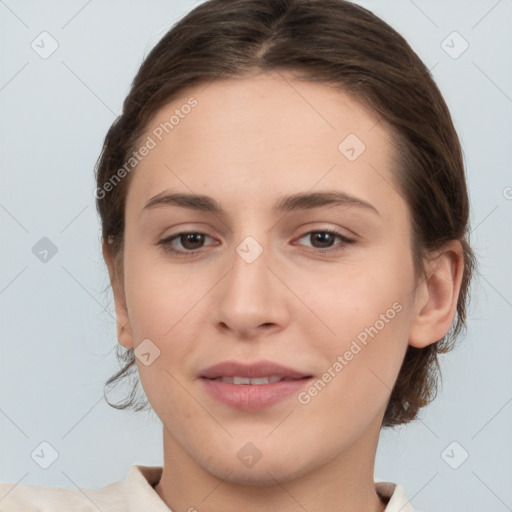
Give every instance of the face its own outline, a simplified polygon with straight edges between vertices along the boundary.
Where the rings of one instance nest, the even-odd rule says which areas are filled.
[[[390,135],[383,122],[344,93],[324,85],[295,81],[285,74],[261,74],[250,78],[225,80],[191,88],[156,114],[141,140],[149,149],[132,174],[126,203],[124,269],[124,296],[116,299],[120,320],[127,328],[119,342],[135,349],[141,382],[152,407],[163,423],[165,436],[176,454],[219,478],[255,484],[298,477],[314,469],[374,453],[384,411],[405,353],[415,312],[415,280],[411,250],[410,215],[393,176],[394,161]],[[266,377],[286,377],[275,383],[213,377]],[[200,201],[168,197],[172,194],[194,194],[208,197]],[[240,364],[215,370],[210,367],[224,362]]]

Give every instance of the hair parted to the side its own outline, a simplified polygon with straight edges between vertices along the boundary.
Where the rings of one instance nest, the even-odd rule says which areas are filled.
[[[125,205],[131,173],[107,192],[103,186],[126,162],[155,113],[190,86],[218,79],[249,76],[256,71],[289,71],[299,79],[331,85],[340,89],[377,113],[391,132],[398,163],[394,178],[411,211],[413,243],[411,248],[418,277],[423,276],[423,258],[450,240],[460,240],[464,253],[464,272],[453,326],[444,338],[422,349],[409,346],[381,424],[386,427],[410,422],[417,417],[419,410],[435,398],[440,374],[438,355],[452,350],[456,339],[465,327],[470,284],[476,261],[469,243],[469,204],[461,146],[446,104],[428,69],[404,39],[391,27],[368,10],[344,0],[209,0],[199,5],[173,26],[146,57],[133,81],[130,91],[123,104],[123,111],[108,130],[96,169],[97,188],[103,192],[97,199],[104,240],[110,240],[110,247],[116,263],[119,290],[123,288],[123,241]],[[122,368],[106,382],[106,389],[137,373],[134,351],[117,346],[117,352]],[[136,389],[140,384],[138,378],[126,402],[110,405],[119,409],[143,410],[150,406],[142,393],[138,398]]]

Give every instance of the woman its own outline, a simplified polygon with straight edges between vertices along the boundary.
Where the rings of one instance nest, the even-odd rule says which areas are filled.
[[[149,404],[135,400],[135,394],[116,408],[142,409],[150,405],[164,425],[164,467],[132,466],[125,481],[87,492],[22,485],[1,485],[2,510],[29,510],[44,504],[47,510],[215,511],[308,510],[413,511],[400,484],[373,481],[373,470],[380,428],[411,422],[436,393],[437,355],[449,350],[463,327],[474,258],[468,239],[469,206],[460,145],[447,106],[425,66],[401,36],[371,12],[344,0],[210,0],[197,7],[172,28],[148,55],[135,78],[121,115],[109,129],[97,167],[97,204],[102,223],[103,253],[113,287],[123,369],[106,384],[112,385],[137,370]]]

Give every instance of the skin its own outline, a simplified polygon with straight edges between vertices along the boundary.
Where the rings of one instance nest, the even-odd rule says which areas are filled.
[[[137,359],[141,382],[151,405],[163,423],[164,471],[155,489],[164,502],[176,512],[198,509],[203,512],[258,511],[382,511],[385,507],[374,490],[373,472],[378,439],[386,406],[408,345],[422,348],[444,337],[453,322],[462,275],[462,252],[459,242],[452,242],[436,253],[435,263],[425,261],[426,278],[416,279],[412,261],[409,209],[391,172],[395,165],[389,130],[382,120],[341,91],[319,84],[300,82],[283,73],[263,73],[191,87],[156,113],[141,141],[193,95],[199,104],[141,161],[131,177],[126,206],[124,274],[119,282],[109,245],[104,244],[104,255],[114,287],[119,343],[133,349],[147,338],[159,348],[160,356],[147,366]],[[366,327],[371,326],[397,302],[403,307],[306,406],[294,395],[261,411],[240,411],[218,402],[206,392],[197,374],[210,365],[226,360],[253,361],[268,359],[320,378]],[[327,206],[275,214],[271,207],[281,195],[334,190],[345,192],[372,204],[378,212],[354,206]],[[225,210],[224,217],[174,205],[142,210],[149,199],[165,191],[202,194],[213,197]],[[203,245],[178,238],[171,244],[174,248],[198,252],[188,259],[166,253],[159,241],[181,232],[206,233]],[[352,132],[367,146],[355,161],[349,161],[337,147]],[[235,250],[248,235],[254,238],[264,251],[253,263],[247,263]],[[250,441],[261,452],[261,459],[250,468],[241,463],[236,453]],[[356,241],[344,244],[337,236],[322,246],[311,233],[331,229]]]

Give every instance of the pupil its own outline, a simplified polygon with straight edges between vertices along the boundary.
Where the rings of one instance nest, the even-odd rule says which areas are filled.
[[[314,235],[315,239],[320,242],[320,245],[323,246],[329,247],[331,245],[332,239],[331,239],[333,235],[331,233],[319,232],[315,234]]]
[[[199,245],[200,246],[203,241],[203,235],[199,233],[189,233],[191,234],[182,235],[182,243],[184,247],[188,249],[193,249],[198,247],[195,246]]]

